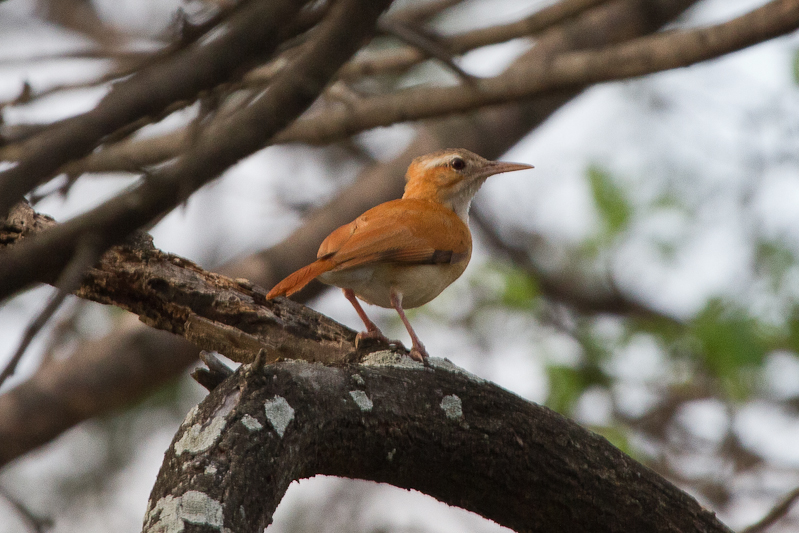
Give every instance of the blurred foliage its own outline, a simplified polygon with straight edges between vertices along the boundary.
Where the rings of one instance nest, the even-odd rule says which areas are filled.
[[[794,52],[793,61],[793,74],[794,82],[799,86],[799,50]]]
[[[597,166],[593,165],[587,169],[587,176],[595,204],[603,221],[603,237],[608,238],[616,236],[627,228],[633,213],[633,208],[623,189],[616,183],[609,172]]]
[[[774,240],[759,239],[757,243],[755,251],[755,267],[759,274],[766,277],[770,282],[771,290],[777,291],[783,283],[785,276],[791,268],[797,266],[797,259],[794,253],[785,246]]]
[[[719,299],[712,299],[690,324],[687,333],[697,340],[700,349],[697,355],[701,356],[709,367],[713,376],[722,380],[727,392],[734,399],[744,399],[749,395],[751,383],[748,383],[748,375],[754,368],[762,366],[765,357],[773,341],[773,335],[769,335],[765,326],[750,316],[742,309],[726,305]]]
[[[500,302],[502,305],[512,309],[534,309],[539,303],[540,290],[536,279],[524,270],[516,266],[499,264],[492,267],[498,270],[503,282],[503,289],[500,298]]]

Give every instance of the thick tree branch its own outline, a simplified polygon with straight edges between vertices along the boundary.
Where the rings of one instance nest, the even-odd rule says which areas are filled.
[[[138,228],[156,219],[184,200],[194,191],[236,162],[256,151],[311,104],[335,72],[360,46],[362,40],[372,33],[378,15],[390,4],[390,0],[343,0],[336,3],[311,40],[303,45],[303,51],[294,63],[285,69],[263,95],[241,111],[216,121],[198,136],[188,152],[174,164],[150,174],[141,185],[108,201],[100,206],[6,252],[0,260],[0,300],[33,282],[48,278],[63,268],[83,233],[91,228],[99,234],[101,244],[106,248],[122,239]],[[220,137],[230,142],[216,143]]]
[[[230,18],[225,30],[207,42],[198,43],[136,74],[115,86],[94,109],[81,115],[62,121],[26,142],[21,156],[10,169],[0,173],[0,215],[6,214],[11,207],[22,199],[23,195],[50,177],[64,163],[84,156],[97,146],[106,136],[144,116],[157,115],[176,101],[194,98],[199,92],[229,80],[233,73],[251,64],[255,58],[270,54],[280,43],[283,37],[282,29],[301,7],[302,2],[285,0],[267,2],[259,0],[249,2]]]
[[[82,343],[79,356],[49,361],[37,370],[31,378],[0,395],[0,467],[20,456],[52,440],[63,432],[85,420],[129,405],[173,380],[197,361],[197,348],[180,337],[150,328],[118,327],[114,336]]]
[[[266,366],[246,365],[209,395],[187,418],[170,446],[151,496],[143,532],[183,528],[188,532],[212,529],[259,532],[272,521],[274,511],[291,481],[321,474],[372,480],[421,491],[449,504],[468,509],[518,532],[730,532],[712,513],[658,475],[629,458],[600,437],[553,412],[467,374],[443,360],[433,360],[431,369],[383,351],[370,355],[362,364],[336,368],[293,361]]]
[[[217,351],[238,362],[249,362],[262,352],[265,361],[274,361],[289,354],[294,358],[308,357],[310,361],[341,362],[355,356],[355,332],[326,317],[287,299],[266,300],[264,290],[246,280],[235,280],[202,269],[190,261],[154,248],[148,236],[142,234],[123,245],[108,250],[97,265],[87,270],[80,287],[72,290],[79,297],[105,304],[114,305],[138,315],[141,321],[152,327],[182,336],[202,349]],[[11,219],[17,226],[6,223],[2,228],[7,246],[19,239],[23,232],[14,229],[33,225],[42,218],[23,202],[13,209]]]

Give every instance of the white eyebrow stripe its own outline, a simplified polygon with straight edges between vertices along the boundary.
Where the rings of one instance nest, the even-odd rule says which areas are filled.
[[[428,161],[423,165],[423,168],[428,169],[434,168],[438,166],[443,166],[449,163],[449,160],[453,157],[452,153],[447,155],[444,155]]]

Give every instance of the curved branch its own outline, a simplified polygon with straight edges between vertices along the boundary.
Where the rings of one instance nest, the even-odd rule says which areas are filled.
[[[445,360],[432,360],[432,369],[382,351],[369,356],[362,364],[336,368],[299,362],[286,362],[268,366],[246,365],[216,389],[187,417],[171,444],[150,497],[143,531],[228,529],[236,532],[263,531],[291,481],[321,474],[373,480],[423,492],[449,504],[463,507],[519,532],[730,532],[712,513],[652,471],[640,465],[601,438],[548,409],[526,401],[497,386],[466,374]]]

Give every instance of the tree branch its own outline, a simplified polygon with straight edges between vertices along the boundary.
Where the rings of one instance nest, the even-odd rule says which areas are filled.
[[[291,353],[293,358],[308,357],[310,361],[341,362],[355,356],[355,332],[324,316],[287,299],[266,300],[264,290],[243,279],[235,280],[202,269],[192,262],[154,248],[149,236],[142,234],[124,244],[108,250],[98,264],[86,271],[81,285],[72,289],[77,296],[100,303],[117,306],[138,315],[141,321],[152,327],[180,335],[202,349],[221,352],[237,362],[250,362],[264,349],[267,361],[274,361]],[[24,202],[12,211],[12,221],[35,220],[40,217]],[[7,224],[3,230],[12,236],[23,234]],[[10,237],[6,243],[14,242]]]
[[[469,111],[480,107],[526,99],[559,90],[572,89],[595,83],[624,79],[686,66],[724,55],[793,31],[799,27],[799,0],[773,0],[764,6],[730,21],[711,27],[680,31],[671,31],[632,40],[598,50],[560,53],[547,61],[518,66],[492,78],[478,79],[472,83],[449,87],[433,87],[413,88],[386,95],[378,95],[299,119],[273,139],[276,143],[299,142],[314,144],[326,144],[372,128],[448,114]]]
[[[5,252],[0,260],[0,300],[35,281],[45,280],[63,267],[82,234],[90,229],[98,232],[101,244],[106,248],[121,240],[138,228],[158,218],[184,200],[194,191],[214,178],[226,168],[261,148],[273,136],[293,120],[312,103],[338,68],[360,47],[362,40],[372,33],[378,15],[390,4],[391,0],[344,0],[336,3],[311,40],[303,45],[303,50],[295,62],[285,69],[263,95],[235,114],[215,121],[199,135],[187,153],[175,164],[151,173],[141,185],[110,200],[96,208]],[[225,143],[216,142],[219,137],[227,139]]]
[[[786,515],[790,511],[792,507],[799,498],[799,488],[795,488],[787,494],[783,496],[767,514],[760,520],[742,530],[741,533],[761,533],[766,530]]]
[[[233,73],[252,63],[255,58],[271,53],[281,42],[284,34],[281,30],[301,7],[302,2],[287,0],[268,2],[260,0],[250,2],[231,17],[226,28],[213,39],[180,51],[173,56],[153,65],[118,84],[89,112],[60,122],[26,142],[14,167],[0,173],[0,215],[5,215],[12,206],[21,200],[23,195],[50,177],[64,163],[84,156],[97,146],[106,136],[144,116],[156,115],[175,102],[195,97],[199,92],[229,80]]]
[[[197,361],[198,348],[179,337],[149,328],[117,327],[114,336],[82,343],[79,355],[48,362],[38,369],[32,377],[0,395],[0,468],[14,459],[52,440],[63,432],[85,420],[129,405],[174,379]]]
[[[446,361],[433,359],[432,369],[382,351],[369,356],[362,364],[336,368],[291,361],[264,367],[246,365],[216,389],[187,418],[170,446],[150,498],[143,532],[185,527],[186,532],[214,529],[258,533],[271,522],[274,511],[291,481],[321,474],[372,480],[421,491],[449,504],[465,508],[519,532],[730,532],[712,513],[658,475],[629,458],[600,437],[553,412],[466,373]]]
[[[138,172],[141,167],[156,164],[176,156],[186,149],[189,138],[187,130],[183,129],[162,136],[124,141],[109,146],[80,160],[72,162],[62,169],[66,173],[121,171]],[[476,48],[520,37],[536,35],[609,0],[564,0],[545,8],[522,20],[510,24],[466,32],[441,39],[442,46],[454,54],[461,54]],[[337,78],[350,79],[382,72],[407,69],[425,59],[425,54],[412,47],[404,47],[399,49],[361,54],[344,65],[337,74]],[[264,68],[257,68],[246,75],[245,80],[258,80],[275,75],[270,71],[267,75]],[[599,46],[608,41],[600,41],[592,44]],[[398,16],[401,21],[406,17]]]

